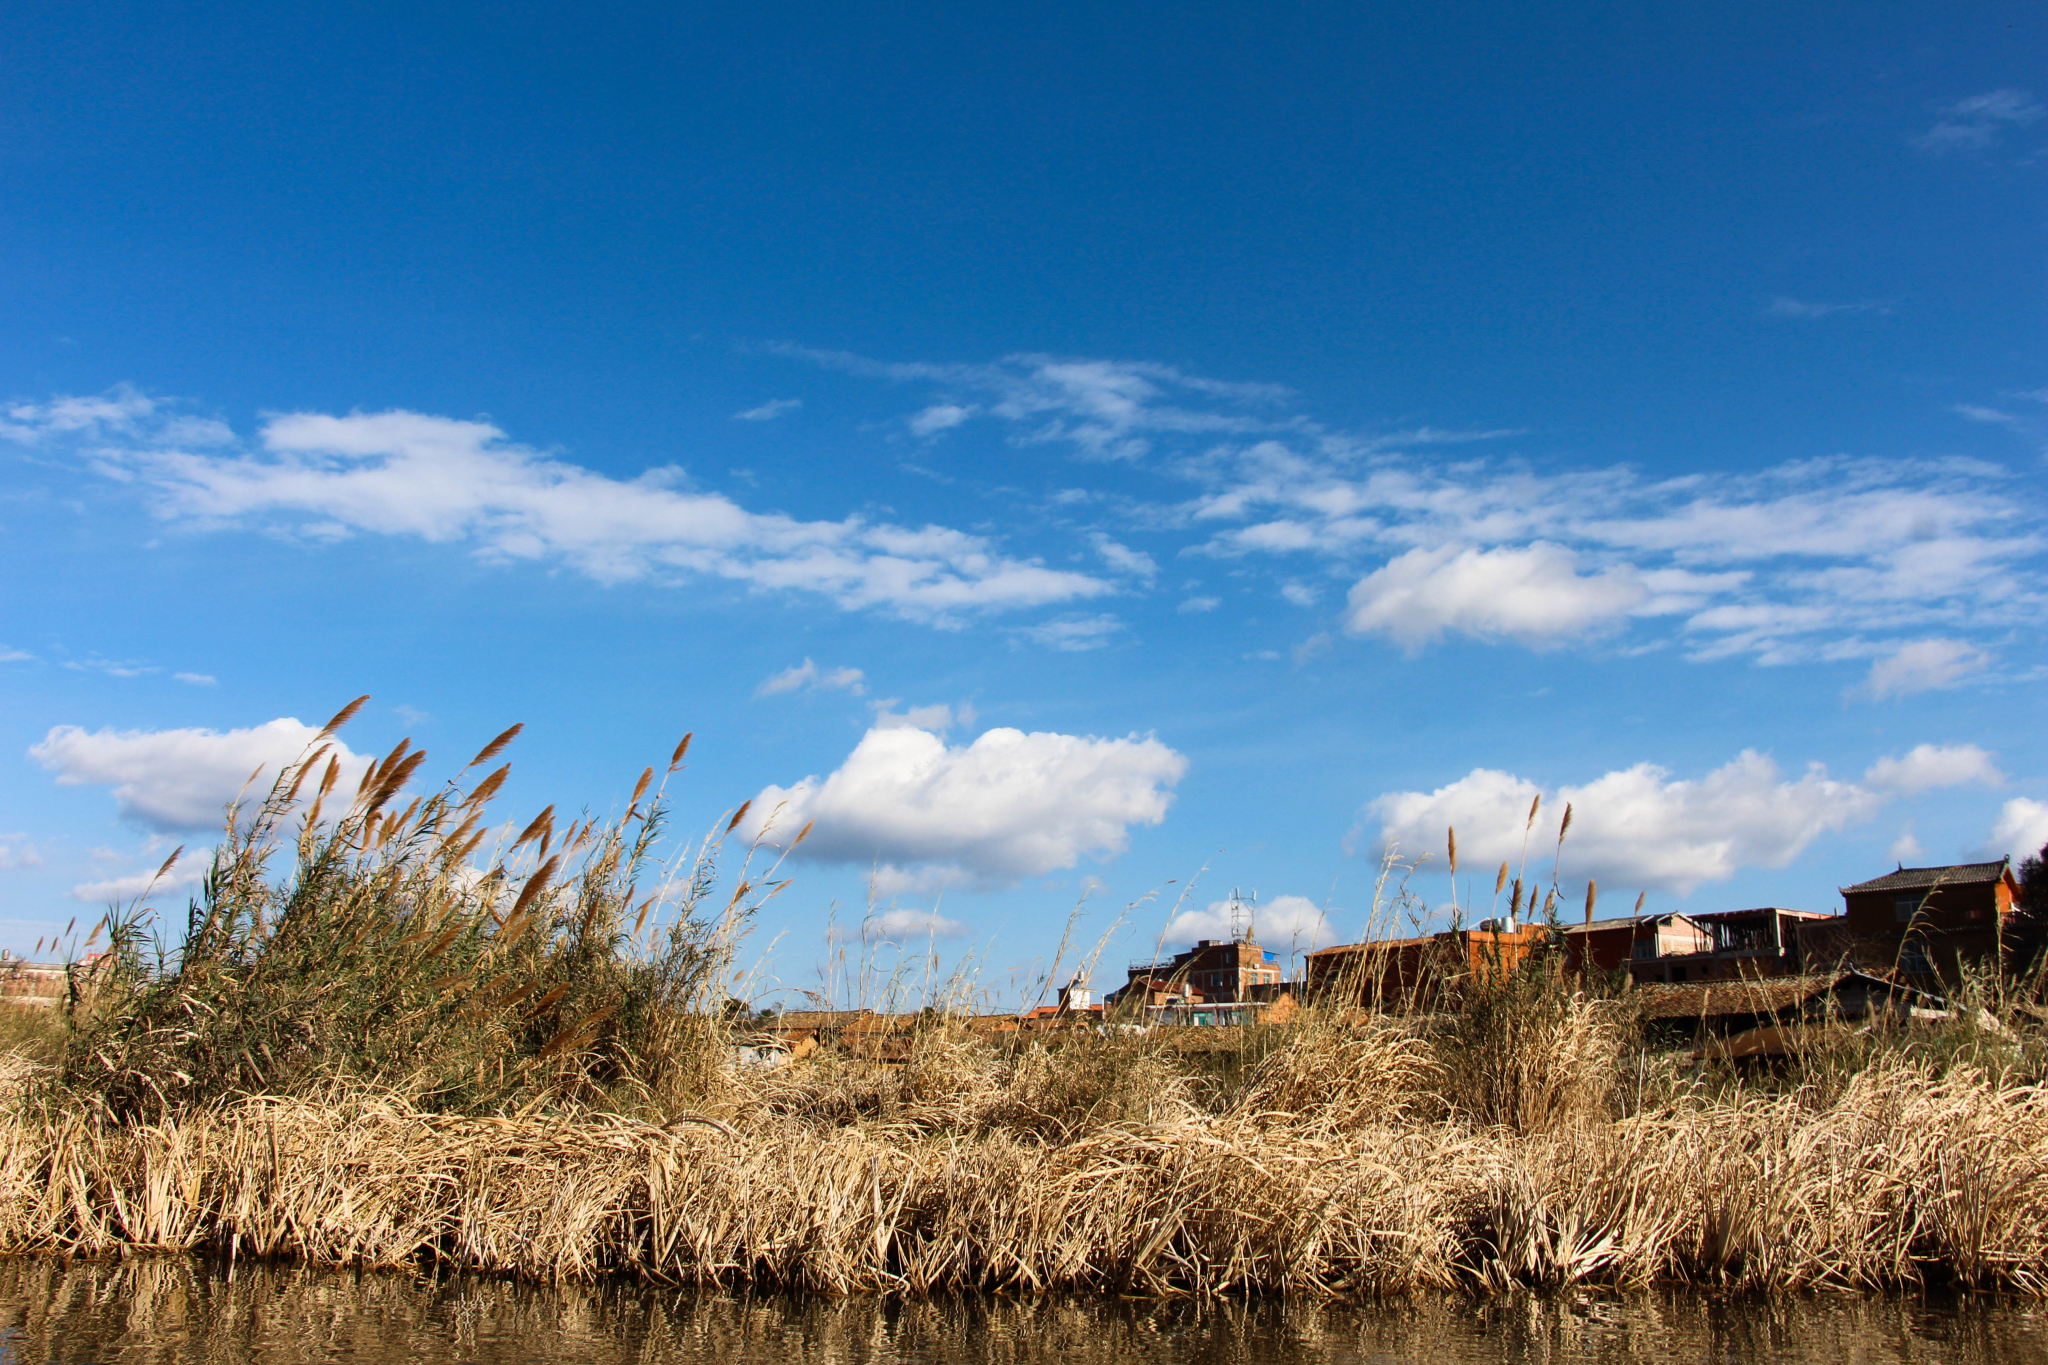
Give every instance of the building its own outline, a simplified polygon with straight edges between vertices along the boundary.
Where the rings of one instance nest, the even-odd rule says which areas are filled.
[[[1315,999],[1353,1003],[1372,1008],[1432,1007],[1444,990],[1469,977],[1510,973],[1550,939],[1545,926],[1527,926],[1512,930],[1455,930],[1423,937],[1332,946],[1307,955],[1305,991]]]
[[[1668,1043],[1711,1038],[1727,1039],[1732,1056],[1769,1056],[1783,1052],[1797,1037],[1785,1031],[1828,1022],[1858,1023],[1875,1019],[1898,1023],[1948,1016],[1948,1002],[1928,992],[1855,970],[1838,970],[1787,977],[1645,985],[1630,995],[1650,1033]]]
[[[2007,858],[1997,862],[1905,869],[1841,889],[1844,902],[1842,957],[1867,970],[1895,970],[1913,976],[1955,980],[1966,966],[2012,967],[2025,965],[2013,960],[2017,880]]]
[[[50,1008],[61,1003],[69,992],[70,968],[66,963],[34,962],[14,957],[10,950],[0,950],[0,1005]],[[103,955],[95,952],[78,965],[90,966]]]
[[[1126,985],[1106,998],[1105,1003],[1121,1004],[1133,994],[1164,993],[1195,997],[1208,1004],[1237,1004],[1252,1001],[1254,987],[1280,984],[1283,975],[1276,953],[1262,948],[1250,934],[1229,940],[1200,940],[1190,949],[1164,961],[1136,960],[1129,964]]]
[[[1823,930],[1838,917],[1780,907],[1761,907],[1729,911],[1632,917],[1568,927],[1565,931],[1567,965],[1573,971],[1615,972],[1627,970],[1633,981],[1673,983],[1789,976],[1835,964],[1825,953],[1808,955],[1803,935],[1815,935],[1822,944],[1832,941]]]

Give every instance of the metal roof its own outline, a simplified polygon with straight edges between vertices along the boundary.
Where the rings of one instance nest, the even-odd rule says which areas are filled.
[[[1891,874],[1840,889],[1842,894],[1928,888],[1938,885],[1965,885],[1999,881],[2005,876],[2011,860],[2003,859],[1996,862],[1920,868],[1901,868]]]

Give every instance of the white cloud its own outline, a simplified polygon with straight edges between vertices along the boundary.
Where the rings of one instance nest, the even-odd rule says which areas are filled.
[[[1035,626],[1020,628],[1017,633],[1036,643],[1065,652],[1082,652],[1106,646],[1114,636],[1124,629],[1124,623],[1112,614],[1099,614],[1093,616],[1061,619]]]
[[[38,657],[31,653],[17,649],[10,648],[4,645],[0,645],[0,663],[12,662],[33,661]]]
[[[1138,460],[1149,453],[1156,436],[1263,432],[1303,428],[1300,418],[1271,410],[1291,394],[1281,386],[1208,380],[1156,363],[1016,354],[990,364],[881,363],[857,355],[778,345],[776,352],[846,372],[896,382],[923,382],[950,390],[980,392],[990,401],[972,409],[947,400],[926,408],[911,419],[914,432],[922,421],[949,426],[980,410],[1019,427],[1022,442],[1066,444],[1088,459]]]
[[[1280,591],[1283,598],[1296,606],[1305,607],[1313,606],[1319,599],[1320,595],[1314,587],[1305,584],[1291,582],[1282,585]]]
[[[1935,637],[1908,642],[1872,664],[1864,683],[1853,691],[1874,700],[1908,696],[1951,686],[1988,666],[1992,659],[1986,652],[1959,639]]]
[[[860,669],[844,666],[823,671],[807,656],[801,663],[776,673],[757,686],[754,696],[762,697],[798,691],[843,690],[860,697],[865,692],[864,673]]]
[[[1672,779],[1665,769],[1646,763],[1548,793],[1529,843],[1529,876],[1547,882],[1559,819],[1568,804],[1575,815],[1563,851],[1563,877],[1576,883],[1593,876],[1612,891],[1646,888],[1688,893],[1703,883],[1728,879],[1744,866],[1784,867],[1820,835],[1866,820],[1884,804],[1888,794],[1830,779],[1819,765],[1788,782],[1769,757],[1748,750],[1699,780]],[[1528,808],[1541,790],[1535,783],[1503,771],[1479,769],[1434,792],[1393,792],[1368,804],[1365,815],[1379,822],[1381,847],[1396,843],[1406,856],[1429,854],[1440,868],[1449,827],[1457,830],[1461,867],[1490,896],[1493,870],[1503,859],[1520,866]]]
[[[1150,555],[1130,548],[1099,532],[1093,532],[1089,538],[1099,554],[1112,568],[1149,581],[1158,573],[1157,563]]]
[[[1924,849],[1915,836],[1909,823],[1889,848],[1888,854],[1899,866],[1918,859],[1924,854]]]
[[[258,726],[222,732],[195,728],[154,731],[87,730],[73,725],[57,725],[27,753],[55,776],[59,786],[110,785],[122,818],[147,828],[167,833],[218,828],[226,805],[246,789],[259,800],[284,765],[302,756],[319,732],[293,718],[280,718]],[[369,760],[334,739],[334,756],[341,760],[343,788],[352,794]]]
[[[1333,934],[1324,911],[1314,901],[1299,895],[1282,895],[1255,906],[1247,905],[1253,937],[1265,948],[1307,951],[1333,942]],[[1205,909],[1183,911],[1168,924],[1164,937],[1166,942],[1184,946],[1203,939],[1229,940],[1232,933],[1232,901],[1221,900],[1210,903]]]
[[[0,835],[0,872],[37,867],[42,865],[43,859],[38,851],[23,834]]]
[[[187,852],[169,871],[158,877],[159,864],[118,877],[74,885],[67,894],[72,899],[93,904],[124,905],[148,893],[145,903],[182,898],[205,877],[211,862],[211,851]]]
[[[2048,803],[2026,798],[2015,798],[2005,803],[1994,826],[1990,841],[1984,851],[1990,857],[2010,856],[2016,861],[2040,853],[2048,844]]]
[[[1352,581],[1413,551],[1529,556],[1538,544],[1572,557],[1573,577],[1594,580],[1502,613],[1466,609],[1489,638],[1559,643],[1623,627],[1647,635],[1657,617],[1676,617],[1690,659],[1745,657],[1769,666],[1869,659],[1919,637],[2006,634],[2037,621],[2048,606],[2043,574],[2042,497],[2023,472],[1984,460],[1818,457],[1740,473],[1709,469],[1653,479],[1628,466],[1547,468],[1445,447],[1522,435],[1516,428],[1348,433],[1324,427],[1275,386],[1223,384],[1150,363],[1012,356],[989,365],[898,364],[785,347],[782,353],[892,383],[929,386],[926,401],[955,403],[964,392],[1018,444],[1061,443],[1082,457],[1133,460],[1192,489],[1185,500],[1146,504],[1102,490],[1066,490],[1055,504],[1091,503],[1151,532],[1191,531],[1203,537],[1180,551],[1236,559],[1313,556]],[[1952,116],[2013,126],[2032,116],[2029,97],[1997,92],[1953,107]],[[1888,301],[1815,302],[1786,297],[1773,310],[1789,318],[1886,311]],[[1404,619],[1425,635],[1441,602]],[[1630,606],[1632,576],[1645,595]]]
[[[1632,568],[1624,566],[1581,575],[1575,553],[1561,546],[1540,541],[1523,548],[1478,549],[1453,546],[1408,551],[1361,580],[1349,593],[1345,627],[1354,634],[1384,633],[1412,654],[1450,630],[1484,639],[1509,639],[1535,647],[1578,638],[1618,623],[1645,601],[1649,591]]]
[[[1940,746],[1922,743],[1900,758],[1887,757],[1880,759],[1867,770],[1864,781],[1871,786],[1909,795],[1933,789],[1979,783],[1996,787],[2004,781],[2004,774],[1997,769],[1989,753],[1975,745]]]
[[[1909,140],[1916,148],[1934,153],[1982,151],[1990,147],[2007,127],[2026,127],[2040,119],[2045,111],[2029,92],[2006,88],[1963,99],[1943,110],[1941,118],[1927,131]]]
[[[768,786],[754,799],[744,831],[752,838],[772,819],[774,838],[789,839],[808,821],[816,824],[795,855],[819,861],[902,869],[922,865],[957,870],[984,884],[1000,884],[1073,866],[1083,856],[1106,858],[1124,850],[1130,826],[1162,822],[1187,760],[1157,739],[1135,736],[1111,739],[997,728],[966,745],[949,747],[940,735],[913,727],[872,728],[840,767],[822,781],[812,776],[790,787]]]
[[[847,609],[877,608],[944,624],[967,612],[1040,606],[1095,597],[1113,590],[1105,580],[1001,554],[989,539],[937,526],[911,528],[863,520],[811,521],[748,511],[721,494],[693,490],[681,469],[664,466],[621,480],[517,443],[490,423],[391,411],[343,416],[293,412],[269,418],[260,434],[260,451],[210,450],[172,439],[172,427],[104,424],[61,429],[82,439],[101,472],[153,488],[157,515],[200,527],[257,526],[324,540],[369,533],[462,544],[489,560],[560,561],[601,582],[714,576],[763,590],[819,593]],[[29,438],[58,431],[53,419]]]
[[[971,725],[975,718],[975,710],[964,702],[956,715],[954,708],[943,703],[909,707],[899,714],[890,710],[899,703],[893,698],[873,703],[875,710],[874,729],[894,729],[907,728],[943,733],[951,729],[954,724]]]
[[[958,938],[968,931],[962,922],[941,915],[935,911],[893,907],[872,917],[864,923],[864,929],[869,938],[897,942],[934,937],[941,938]]]
[[[734,414],[735,420],[763,422],[771,421],[787,413],[801,409],[802,399],[792,398],[771,400],[756,407]]]
[[[174,679],[194,686],[217,686],[217,679],[212,675],[189,672],[178,672],[173,674]]]
[[[908,425],[913,434],[922,437],[930,436],[958,426],[971,418],[976,412],[975,407],[952,404],[936,404],[922,410],[909,419]]]
[[[1206,613],[1214,610],[1221,605],[1221,599],[1213,596],[1197,596],[1186,599],[1179,604],[1177,611],[1182,614]]]

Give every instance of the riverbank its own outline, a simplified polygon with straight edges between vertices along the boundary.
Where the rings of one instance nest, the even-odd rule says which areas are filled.
[[[1903,1057],[1866,1067],[1827,1098],[1808,1090],[1690,1097],[1621,1120],[1569,1112],[1534,1133],[1421,1117],[1413,1048],[1393,1031],[1340,1059],[1311,1031],[1284,1042],[1234,1104],[1211,1114],[1161,1084],[1141,1112],[1063,1132],[998,1112],[1007,1096],[955,1058],[953,1090],[935,1089],[935,1075],[773,1079],[697,1118],[664,1124],[588,1110],[486,1118],[433,1114],[388,1094],[236,1098],[145,1124],[107,1124],[83,1111],[16,1102],[0,1118],[0,1250],[94,1256],[193,1250],[340,1265],[457,1267],[557,1282],[623,1274],[669,1283],[920,1294],[965,1289],[1370,1295],[1418,1289],[1672,1282],[1737,1287],[1885,1287],[1928,1282],[2039,1293],[2048,1287],[2048,1096],[1962,1069],[1938,1079]],[[817,1103],[893,1082],[893,1111],[829,1118]],[[1268,1107],[1277,1077],[1297,1092],[1286,1109]]]

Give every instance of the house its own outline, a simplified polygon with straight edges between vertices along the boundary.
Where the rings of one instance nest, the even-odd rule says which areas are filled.
[[[1830,1021],[1857,1022],[1878,1019],[1900,1022],[1947,1015],[1947,1001],[1931,993],[1864,972],[1848,969],[1786,977],[1682,983],[1655,983],[1638,987],[1630,996],[1650,1033],[1671,1041],[1708,1036],[1736,1041],[1762,1029],[1784,1029]],[[1753,1056],[1778,1050],[1786,1035],[1759,1041],[1770,1045],[1746,1049]]]
[[[1283,974],[1275,952],[1264,949],[1249,934],[1228,940],[1198,940],[1192,948],[1165,961],[1139,960],[1129,963],[1127,987],[1143,979],[1169,983],[1171,987],[1194,990],[1208,1002],[1237,1003],[1249,1000],[1252,986],[1280,983]]]
[[[1313,998],[1337,1000],[1376,1009],[1433,1004],[1443,989],[1468,976],[1484,977],[1511,972],[1549,940],[1549,931],[1543,925],[1514,928],[1455,930],[1422,937],[1337,945],[1307,955],[1305,989]]]
[[[32,962],[16,957],[8,950],[0,950],[0,1004],[27,1007],[52,1007],[62,1002],[68,991],[69,971],[66,963]],[[87,957],[81,965],[87,967],[102,955],[95,953]]]
[[[2018,882],[2007,858],[1994,862],[1918,868],[1899,867],[1894,873],[1840,889],[1845,902],[1843,956],[1860,967],[1895,970],[1916,977],[1955,980],[1964,967],[1981,964],[1999,968],[2013,965],[2013,939]]]
[[[1801,934],[1816,931],[1837,917],[1779,907],[1761,907],[1741,910],[1634,917],[1601,921],[1565,929],[1567,964],[1574,971],[1616,972],[1626,969],[1633,981],[1676,983],[1795,975],[1820,965],[1834,965],[1831,958],[1808,960]]]

